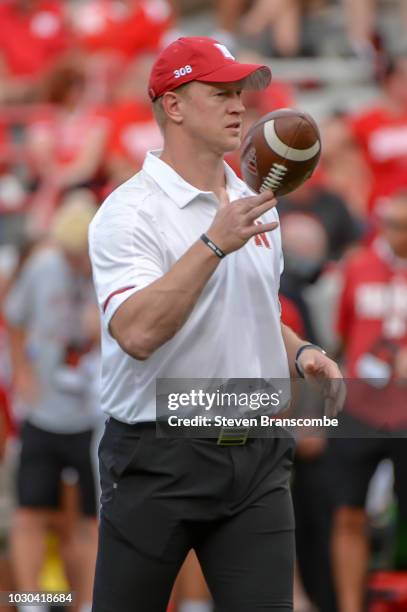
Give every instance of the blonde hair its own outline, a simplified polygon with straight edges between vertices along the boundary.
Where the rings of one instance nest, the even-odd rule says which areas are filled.
[[[67,251],[78,254],[87,250],[89,225],[93,217],[97,210],[96,199],[91,191],[84,189],[77,189],[66,196],[55,214],[51,224],[50,233],[51,237],[57,245]]]
[[[162,133],[164,131],[167,120],[167,115],[164,108],[163,103],[163,95],[154,100],[152,104],[152,108],[154,116],[159,127]],[[189,82],[181,85],[172,91],[175,93],[183,94],[186,89],[191,82]]]
[[[163,107],[163,97],[161,96],[155,100],[152,104],[152,108],[155,119],[161,132],[163,132],[165,127],[166,121],[167,119],[165,111]]]

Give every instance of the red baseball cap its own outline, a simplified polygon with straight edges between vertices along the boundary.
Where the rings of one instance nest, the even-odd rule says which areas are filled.
[[[271,80],[271,69],[264,65],[239,63],[224,45],[213,39],[205,37],[181,37],[169,45],[160,53],[153,66],[150,77],[148,87],[149,98],[153,101],[166,92],[171,91],[184,84],[191,81],[212,82],[232,82],[243,81],[244,89],[262,89],[268,86]]]

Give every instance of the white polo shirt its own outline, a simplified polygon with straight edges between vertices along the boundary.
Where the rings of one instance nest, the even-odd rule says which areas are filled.
[[[108,325],[114,313],[131,296],[165,274],[210,226],[219,206],[215,193],[201,191],[189,184],[159,157],[160,151],[147,154],[142,170],[114,191],[99,209],[90,226],[89,241],[94,280],[102,317],[102,382],[101,393],[102,409],[117,419],[129,423],[155,420],[155,381],[159,378],[273,378],[288,379],[289,373],[286,352],[281,333],[278,295],[282,260],[280,229],[251,239],[243,248],[226,256],[220,263],[206,285],[187,321],[174,337],[159,348],[146,361],[138,361],[123,351],[109,332]],[[253,194],[225,162],[227,190],[230,201]],[[264,223],[278,220],[278,212],[274,208],[258,220]]]

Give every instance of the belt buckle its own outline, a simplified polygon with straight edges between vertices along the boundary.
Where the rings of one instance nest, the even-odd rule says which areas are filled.
[[[249,427],[226,427],[222,426],[220,433],[217,440],[217,445],[222,446],[240,446],[245,444],[247,440],[250,429]]]

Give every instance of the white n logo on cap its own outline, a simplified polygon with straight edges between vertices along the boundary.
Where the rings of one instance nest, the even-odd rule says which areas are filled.
[[[218,48],[223,54],[226,58],[235,60],[235,58],[232,54],[227,48],[227,47],[222,44],[218,43],[214,43],[214,46]]]

